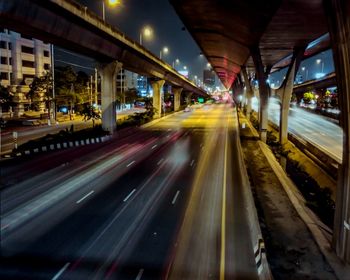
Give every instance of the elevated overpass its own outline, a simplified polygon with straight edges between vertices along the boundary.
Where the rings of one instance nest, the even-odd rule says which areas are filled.
[[[342,164],[338,181],[335,221],[333,235],[333,244],[336,252],[345,262],[350,263],[350,142],[350,28],[349,20],[350,14],[350,2],[343,0],[317,0],[313,1],[283,0],[262,1],[256,0],[225,0],[221,1],[201,0],[170,0],[178,14],[223,83],[227,88],[234,87],[242,89],[245,85],[248,102],[247,107],[249,114],[251,107],[252,88],[251,79],[256,78],[259,84],[259,118],[260,122],[259,126],[260,139],[265,142],[268,123],[268,109],[269,87],[266,80],[274,65],[289,65],[287,73],[279,92],[281,98],[280,141],[282,145],[287,142],[288,113],[290,100],[293,89],[293,82],[301,61],[304,57],[310,55],[308,45],[319,38],[324,38],[321,43],[314,46],[315,52],[327,46],[327,38],[323,37],[328,31],[330,35],[329,41],[333,51],[340,104],[342,113],[340,122],[344,133]]]
[[[112,26],[108,24],[85,7],[71,0],[0,0],[0,26],[13,30],[25,35],[34,37],[56,45],[96,59],[99,63],[102,83],[102,116],[103,126],[110,131],[115,131],[115,77],[122,67],[126,69],[148,77],[153,78],[154,104],[159,116],[161,112],[161,89],[165,82],[171,84],[174,90],[175,109],[179,109],[180,95],[182,91],[199,95],[206,95],[205,91],[180,74],[168,64]]]

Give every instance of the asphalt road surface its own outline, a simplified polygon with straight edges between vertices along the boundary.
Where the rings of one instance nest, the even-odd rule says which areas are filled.
[[[302,109],[294,107],[296,108],[290,108],[288,126],[288,130],[292,133],[308,141],[332,157],[340,163],[342,160],[342,155],[343,133],[340,126],[327,119],[322,116],[308,112]],[[277,100],[273,98],[270,98],[269,107],[269,120],[279,126],[280,110],[280,106]],[[256,102],[253,106],[254,111],[258,111],[258,104]]]
[[[180,113],[161,120],[145,129],[132,129],[123,131],[107,143],[87,146],[2,164],[1,217],[1,250],[0,279],[207,279],[258,279],[254,256],[250,243],[249,229],[242,192],[243,185],[239,169],[237,121],[234,109],[228,103],[203,107],[192,112]]]

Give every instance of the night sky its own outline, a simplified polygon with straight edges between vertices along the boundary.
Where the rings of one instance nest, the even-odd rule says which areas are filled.
[[[139,35],[143,26],[148,25],[152,27],[154,35],[152,40],[143,39],[143,45],[157,56],[159,56],[159,51],[166,45],[169,49],[169,53],[162,57],[165,61],[172,65],[177,57],[180,61],[180,65],[176,66],[177,69],[182,69],[185,64],[188,68],[191,80],[195,74],[201,80],[203,75],[203,69],[207,66],[207,61],[204,56],[200,56],[201,51],[187,30],[182,30],[184,26],[171,5],[168,0],[122,0],[122,5],[114,8],[111,8],[106,5],[106,22],[107,22],[123,32],[129,37],[139,42]],[[62,52],[58,50],[56,54],[56,58],[59,64],[67,60],[71,63],[87,67],[78,70],[88,71],[91,66],[91,61],[87,60],[81,63],[81,60]],[[86,6],[92,11],[102,17],[102,0],[77,0],[82,4]]]

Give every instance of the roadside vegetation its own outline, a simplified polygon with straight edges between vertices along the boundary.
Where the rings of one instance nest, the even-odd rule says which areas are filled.
[[[335,203],[332,198],[332,193],[329,187],[321,188],[317,182],[302,168],[299,162],[288,157],[289,151],[283,149],[278,140],[271,130],[268,130],[267,135],[267,143],[273,152],[276,158],[280,163],[284,159],[287,161],[284,167],[285,171],[292,180],[302,194],[306,201],[306,206],[310,208],[321,220],[324,223],[331,228],[333,227],[335,208]],[[258,130],[259,124],[256,118],[251,113],[251,121],[254,127]]]

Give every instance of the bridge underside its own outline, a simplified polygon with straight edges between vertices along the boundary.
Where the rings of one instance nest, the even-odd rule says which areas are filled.
[[[229,89],[240,72],[242,66],[246,65],[249,69],[254,69],[251,53],[252,48],[259,46],[263,65],[271,66],[291,54],[295,46],[302,46],[316,39],[328,31],[323,11],[322,0],[310,1],[298,1],[294,0],[284,1],[279,0],[267,1],[256,0],[252,1],[236,0],[217,1],[205,0],[170,0],[175,9],[193,37],[225,86]]]

